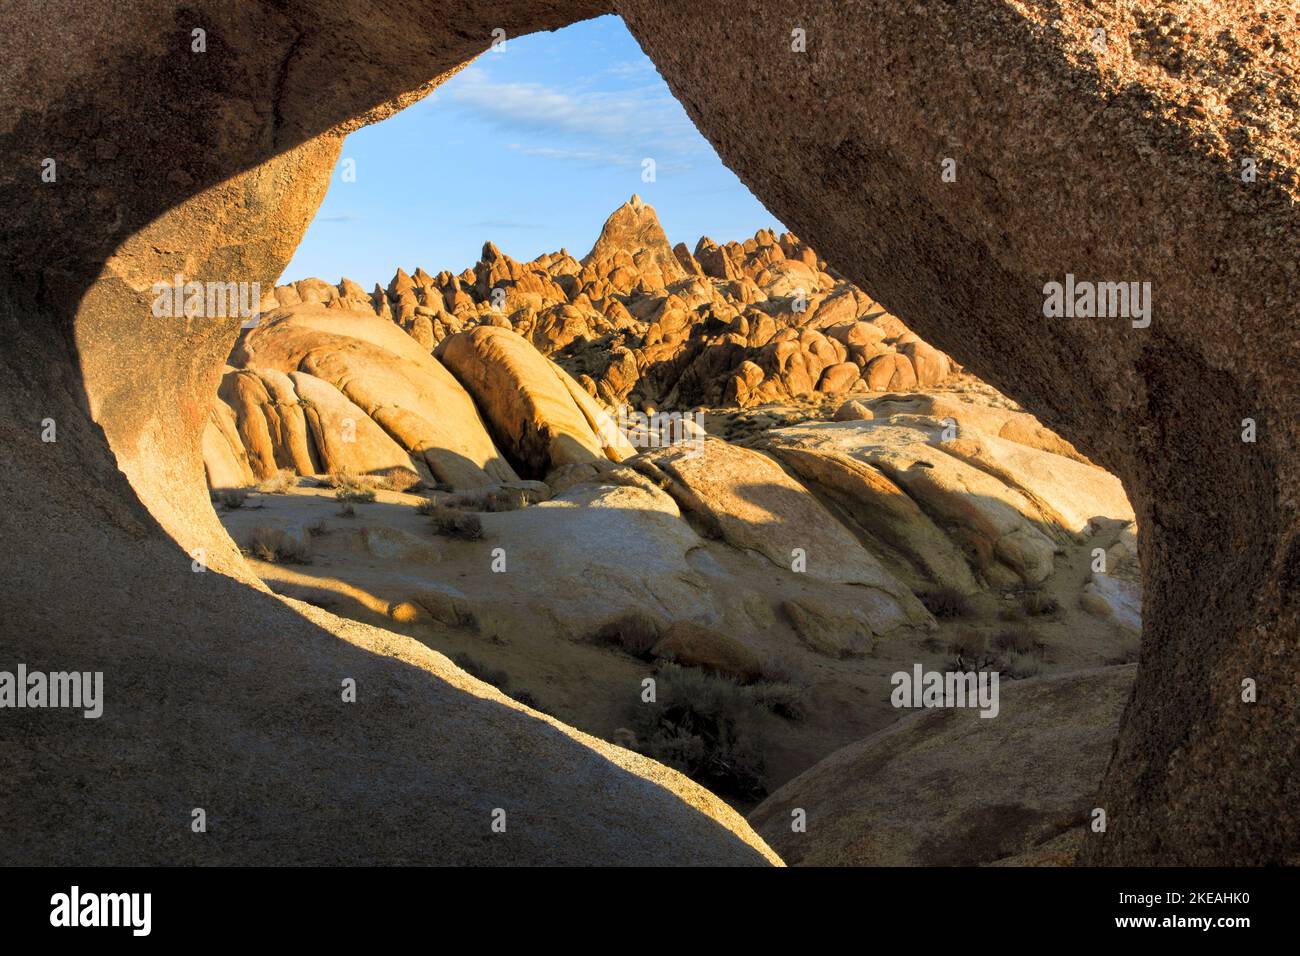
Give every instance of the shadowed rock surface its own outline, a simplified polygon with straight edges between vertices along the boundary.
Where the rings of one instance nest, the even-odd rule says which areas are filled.
[[[151,318],[149,287],[180,271],[193,280],[274,282],[323,197],[344,134],[412,103],[487,46],[497,25],[517,35],[602,13],[611,5],[577,0],[397,6],[354,0],[276,4],[151,0],[53,4],[16,0],[0,13],[0,204],[6,215],[0,282],[0,428],[7,454],[0,476],[0,535],[10,546],[0,561],[5,656],[33,667],[105,670],[106,717],[28,712],[5,738],[0,810],[7,862],[384,861],[760,862],[763,851],[745,825],[679,776],[513,709],[487,715],[476,684],[409,641],[286,602],[262,589],[215,518],[203,486],[202,433],[240,318]],[[720,0],[687,6],[620,0],[614,4],[720,156],[784,222],[909,326],[1014,398],[1086,455],[1123,479],[1143,530],[1144,640],[1142,664],[1101,794],[1111,827],[1086,849],[1086,861],[1244,864],[1297,860],[1300,714],[1294,690],[1300,583],[1297,267],[1295,26],[1225,2],[1167,9],[1151,0],[1099,11],[1081,3],[803,5],[808,52],[786,55],[793,17],[784,5]],[[1043,320],[1042,287],[1067,275],[1153,282],[1154,323],[1143,331],[1114,320]],[[486,814],[501,805],[526,806],[518,844],[492,838]],[[340,712],[338,680],[354,673],[377,706]],[[195,805],[217,822],[200,844],[187,826]],[[40,156],[57,159],[58,183],[40,183]],[[958,184],[941,181],[938,161],[958,158]],[[191,29],[207,30],[208,54],[190,53]],[[1259,703],[1241,703],[1243,678],[1258,681]],[[1257,160],[1258,181],[1241,181],[1242,158]],[[719,257],[699,247],[693,257],[707,274]],[[1255,444],[1239,440],[1245,417],[1259,424]],[[41,442],[42,420],[57,422],[58,442]],[[1100,26],[1112,40],[1100,56],[1090,41]]]
[[[968,866],[986,864],[1031,851],[1089,823],[1095,803],[1095,783],[1110,757],[1112,740],[1132,685],[1135,666],[1129,665],[1001,685],[998,715],[985,719],[977,709],[941,709],[914,713],[873,736],[834,753],[772,795],[750,814],[750,822],[791,865],[916,866]],[[806,811],[806,832],[791,828],[795,808]],[[1084,839],[1100,839],[1100,834],[1088,832]]]

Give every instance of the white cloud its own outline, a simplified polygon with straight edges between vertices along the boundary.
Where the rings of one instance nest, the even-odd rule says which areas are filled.
[[[564,92],[538,83],[494,82],[483,68],[468,68],[444,86],[445,100],[472,111],[478,117],[509,129],[581,140],[574,148],[578,151],[601,152],[593,148],[592,139],[646,156],[696,153],[708,148],[682,108],[666,90],[656,85],[629,90]]]

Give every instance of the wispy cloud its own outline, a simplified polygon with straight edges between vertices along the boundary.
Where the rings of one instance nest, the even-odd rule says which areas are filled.
[[[352,213],[339,213],[330,215],[318,216],[315,221],[320,222],[356,222],[361,221],[365,218],[360,215]]]
[[[641,155],[694,154],[707,147],[678,102],[659,86],[620,90],[563,91],[537,83],[494,81],[483,68],[470,67],[446,85],[445,101],[473,111],[476,117],[511,130],[618,145]]]
[[[615,63],[607,67],[605,71],[607,74],[627,79],[647,79],[657,73],[657,69],[649,58],[642,56],[642,58]]]
[[[593,166],[613,166],[621,168],[642,168],[644,160],[648,158],[655,159],[657,172],[678,172],[692,169],[692,163],[681,160],[663,160],[653,156],[635,156],[631,154],[600,149],[574,149],[539,146],[523,146],[519,144],[509,144],[508,148],[523,155]]]

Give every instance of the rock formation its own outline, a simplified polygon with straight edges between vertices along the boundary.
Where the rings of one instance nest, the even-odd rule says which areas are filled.
[[[486,326],[512,329],[570,372],[594,398],[609,406],[626,403],[636,407],[715,405],[743,406],[794,397],[931,387],[952,382],[961,370],[949,357],[925,343],[854,285],[830,273],[828,265],[795,236],[761,229],[752,239],[720,245],[703,236],[696,247],[702,261],[670,247],[653,208],[634,196],[610,216],[590,253],[579,262],[562,250],[519,263],[488,241],[478,263],[461,273],[398,270],[386,288],[362,297],[355,282],[345,278],[335,286],[314,277],[276,287],[262,303],[267,312],[306,303],[376,314],[399,325],[426,351],[456,333]]]
[[[782,55],[793,19],[785,6],[722,0],[680,6],[642,0],[423,4],[418,13],[364,0],[282,4],[118,0],[64,8],[14,0],[2,12],[0,328],[3,536],[0,601],[6,656],[32,666],[102,668],[108,677],[106,715],[96,729],[29,711],[20,737],[6,736],[0,803],[6,863],[227,862],[758,862],[771,857],[740,820],[680,776],[512,705],[413,641],[281,599],[260,585],[211,511],[201,457],[211,401],[243,317],[152,317],[150,286],[181,271],[193,281],[273,283],[325,193],[344,135],[414,102],[488,46],[502,23],[516,36],[617,10],[720,156],[772,211],[874,299],[1123,481],[1139,518],[1144,599],[1142,661],[1099,797],[1111,826],[1083,857],[1093,863],[1238,864],[1296,862],[1299,708],[1293,691],[1300,588],[1297,257],[1295,21],[1239,3],[887,4],[862,9],[816,0],[799,8],[807,49]],[[1152,282],[1155,318],[1145,330],[1122,320],[1044,320],[1043,286],[1071,275]],[[509,841],[484,835],[486,813],[499,804],[529,808]],[[370,708],[340,709],[336,689],[347,675],[375,691]],[[200,803],[219,824],[197,842],[186,821]],[[692,256],[707,276],[719,261],[700,248]],[[207,53],[191,51],[196,24],[206,31]],[[1256,704],[1241,700],[1247,677],[1260,689]]]

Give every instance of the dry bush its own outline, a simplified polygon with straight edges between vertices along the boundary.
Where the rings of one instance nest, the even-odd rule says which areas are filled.
[[[758,707],[754,697],[736,683],[696,669],[665,663],[657,671],[657,703],[634,703],[628,718],[639,752],[674,767],[719,794],[751,799],[764,795],[763,760],[752,729]]]
[[[271,563],[294,564],[309,564],[311,560],[310,547],[306,541],[289,534],[283,529],[260,525],[250,530],[245,552],[256,559]]]
[[[1032,628],[1020,626],[1001,629],[993,638],[993,646],[1001,651],[1015,654],[1042,657],[1046,647]]]
[[[263,494],[286,494],[293,488],[297,486],[297,474],[290,468],[280,468],[276,473],[260,481],[255,487],[256,491]]]
[[[808,710],[807,687],[791,683],[769,681],[751,685],[744,690],[756,704],[783,718],[794,721],[802,720],[806,715]]]
[[[217,499],[221,506],[227,511],[234,510],[241,508],[246,502],[248,493],[245,489],[225,489],[217,492]]]
[[[435,534],[459,540],[477,540],[483,536],[482,522],[478,515],[472,512],[464,512],[438,504],[433,504],[424,512],[430,516]]]
[[[921,592],[918,597],[929,612],[938,619],[970,618],[974,613],[974,608],[968,597],[954,587],[944,586]]]
[[[360,503],[369,503],[375,501],[375,490],[371,482],[364,476],[360,476],[347,469],[330,474],[327,478],[327,484],[335,489],[335,498],[341,502]]]
[[[1036,617],[1046,617],[1055,618],[1060,616],[1061,606],[1057,600],[1039,591],[1029,591],[1022,598],[1020,606],[1026,616],[1031,618]]]
[[[529,504],[529,496],[523,489],[497,488],[483,491],[458,494],[447,501],[445,505],[458,509],[492,513],[518,510]]]

